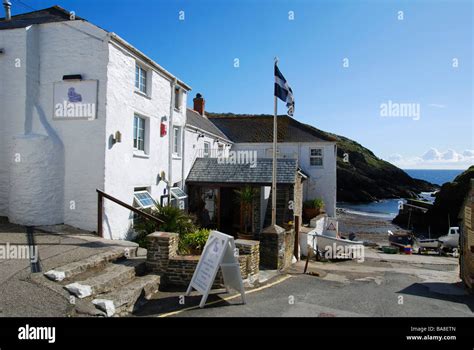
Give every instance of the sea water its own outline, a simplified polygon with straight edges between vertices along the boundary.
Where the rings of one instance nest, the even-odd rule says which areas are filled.
[[[403,199],[386,199],[375,202],[365,203],[348,203],[338,202],[336,207],[345,209],[347,212],[356,214],[390,219],[395,217],[398,213],[399,201],[407,202]],[[464,171],[462,170],[434,170],[411,169],[407,170],[403,170],[409,175],[414,178],[424,180],[441,186],[443,183],[452,181],[458,175]],[[430,193],[421,193],[420,196],[425,200],[431,201],[434,200]]]

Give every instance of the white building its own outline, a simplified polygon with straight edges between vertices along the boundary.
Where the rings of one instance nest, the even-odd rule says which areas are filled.
[[[0,86],[0,216],[7,216],[11,222],[28,225],[47,225],[64,223],[94,232],[97,228],[97,188],[127,203],[149,204],[148,192],[154,198],[160,198],[172,186],[183,187],[183,150],[187,95],[190,87],[115,34],[106,31],[58,7],[52,8],[16,16],[0,22],[0,74],[2,82]],[[127,238],[130,232],[131,217],[130,211],[106,200],[104,204],[104,238]]]
[[[256,150],[262,168],[237,167],[235,173],[228,178],[224,171],[215,175],[226,182],[244,186],[246,176],[262,189],[259,210],[255,215],[255,227],[262,227],[268,211],[271,147],[271,124],[268,117],[208,117],[205,112],[205,101],[199,93],[193,100],[193,109],[186,108],[190,87],[114,33],[108,32],[57,6],[0,20],[0,216],[6,216],[11,222],[26,225],[44,225],[65,224],[91,231],[98,230],[98,201],[97,188],[127,204],[145,208],[156,202],[163,203],[187,191],[187,179],[198,158],[214,158],[233,150]],[[305,199],[323,197],[328,215],[335,216],[336,184],[336,144],[315,129],[287,117],[279,119],[279,132],[285,133],[279,144],[280,156],[298,160],[281,163],[286,193],[301,200],[301,182]],[[103,237],[126,240],[132,233],[133,215],[130,210],[106,199],[103,208]],[[221,207],[227,203],[223,200],[219,203],[220,218],[234,214],[235,209]],[[234,195],[229,186],[220,184],[224,197]],[[212,210],[211,202],[215,199],[210,190],[205,203]],[[205,174],[199,178],[200,184],[213,181]],[[215,172],[226,168],[214,163]],[[285,210],[285,219],[292,216]]]
[[[325,210],[329,216],[336,216],[336,172],[337,150],[336,141],[319,130],[309,125],[300,122],[288,116],[278,116],[278,157],[285,159],[296,159],[301,170],[308,176],[303,185],[303,200],[309,200],[317,198],[322,198],[325,204]],[[258,159],[265,158],[272,158],[273,146],[273,116],[219,115],[212,114],[209,118],[230,140],[234,142],[232,150],[243,150],[256,151]]]

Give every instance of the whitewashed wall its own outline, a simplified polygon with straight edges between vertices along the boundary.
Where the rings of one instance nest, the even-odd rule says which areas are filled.
[[[168,175],[168,141],[172,128],[169,122],[171,95],[171,81],[154,71],[151,78],[151,97],[144,97],[134,92],[135,58],[117,44],[111,42],[106,32],[89,23],[80,21],[62,23],[51,23],[19,29],[0,31],[0,45],[5,53],[0,56],[0,77],[9,84],[0,84],[0,201],[0,215],[10,216],[15,220],[27,213],[16,213],[18,206],[9,206],[9,199],[16,193],[11,184],[21,189],[21,200],[27,202],[28,196],[37,204],[46,198],[53,198],[50,202],[51,207],[57,206],[57,210],[36,210],[29,213],[29,224],[50,224],[63,223],[86,230],[97,230],[97,187],[128,203],[133,204],[133,192],[135,187],[149,187],[153,197],[159,199],[166,187],[164,182],[157,179],[162,170]],[[98,101],[97,120],[53,120],[53,85],[68,74],[81,74],[84,79],[98,80]],[[31,138],[47,150],[54,143],[54,150],[60,149],[58,171],[43,179],[40,186],[34,181],[10,181],[11,174],[20,174],[22,169],[14,169],[11,164],[14,155],[13,140],[21,140],[16,146],[24,154],[28,148],[28,139],[23,136],[30,117],[32,126],[26,128],[28,132],[40,137]],[[108,238],[121,239],[129,237],[131,212],[105,199],[104,222],[104,236]],[[147,118],[149,134],[148,157],[136,157],[133,151],[133,122],[134,112]],[[184,126],[186,99],[184,94],[182,112],[174,112],[174,122]],[[176,160],[172,182],[181,181],[181,160]],[[167,137],[160,137],[160,124],[163,117],[168,125]],[[117,131],[122,132],[122,142],[112,145],[111,136]],[[39,168],[32,161],[27,169]],[[21,64],[19,68],[13,67],[18,58]],[[35,157],[34,152],[30,152],[25,159]]]
[[[304,190],[303,196],[304,200],[322,197],[324,201],[326,210],[329,216],[335,216],[336,208],[336,144],[331,142],[316,142],[308,143],[303,142],[299,143],[278,143],[280,157],[298,159],[299,165],[302,169],[309,177],[304,183]],[[257,158],[271,158],[272,143],[235,143],[231,150],[248,150],[257,151]],[[315,166],[311,166],[309,159],[310,148],[316,148],[319,147],[323,148],[324,158],[322,167]]]
[[[215,141],[217,137],[207,132],[201,131],[197,131],[191,127],[186,127],[185,132],[185,144],[186,146],[184,162],[184,171],[185,175],[184,178],[186,179],[193,165],[195,160],[198,156],[202,156],[202,151],[204,148],[204,143],[207,142],[210,144],[210,151],[212,155],[217,154],[218,148],[219,143]],[[231,148],[230,144],[224,144],[224,153]],[[203,134],[204,137],[197,138],[199,134]]]
[[[2,149],[0,161],[0,199],[0,215],[7,215],[6,204],[14,191],[10,191],[10,195],[5,196],[5,186],[9,187],[11,183],[6,173],[11,173],[12,169],[8,164],[15,152],[12,148],[13,136],[28,132],[47,136],[62,148],[64,157],[62,161],[64,172],[62,178],[53,178],[43,184],[42,188],[23,188],[22,192],[30,192],[32,203],[56,190],[59,186],[64,188],[63,199],[57,204],[51,201],[50,206],[58,205],[58,210],[62,211],[62,221],[56,216],[48,218],[38,216],[49,213],[31,213],[32,221],[51,224],[63,222],[70,225],[90,230],[95,230],[96,197],[95,188],[103,186],[104,174],[104,161],[105,99],[106,65],[108,53],[104,31],[86,22],[76,21],[64,23],[52,23],[11,30],[0,30],[1,45],[6,53],[0,56],[2,79],[9,84],[4,84],[0,96],[0,104],[2,108],[2,126]],[[84,79],[99,79],[98,102],[98,118],[92,121],[80,120],[53,120],[53,84],[62,80],[62,76],[68,74],[82,74]],[[21,63],[21,67],[13,69],[11,65],[18,59]],[[25,122],[31,118],[31,127],[25,127]],[[41,174],[30,174],[37,177]]]
[[[122,142],[113,144],[108,143],[106,148],[105,167],[105,191],[127,203],[132,204],[134,189],[138,187],[146,187],[151,193],[152,197],[159,201],[160,196],[164,194],[167,186],[165,181],[159,179],[160,172],[165,172],[167,180],[169,177],[168,160],[169,141],[172,130],[170,123],[171,84],[170,80],[148,67],[149,90],[149,97],[135,92],[134,84],[136,59],[117,44],[111,43],[109,47],[107,102],[108,106],[107,113],[106,135],[107,140],[119,130],[122,135]],[[132,212],[106,200],[104,222],[104,236],[114,238],[128,238],[132,232]],[[133,120],[135,112],[146,119],[147,139],[145,156],[137,154],[133,149]],[[181,159],[176,157],[173,161],[172,183],[181,181]],[[173,125],[185,126],[185,118],[182,112],[175,110],[173,117]],[[167,125],[167,136],[160,136],[160,125],[163,120]],[[183,94],[183,107],[181,111],[185,110],[186,94]]]

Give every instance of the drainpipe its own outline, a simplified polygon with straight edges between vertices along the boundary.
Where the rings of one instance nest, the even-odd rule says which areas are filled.
[[[8,0],[3,0],[3,5],[5,12],[5,21],[10,21],[11,19],[11,2]]]
[[[185,186],[185,147],[186,127],[187,118],[186,113],[186,106],[184,106],[184,122],[182,130],[181,155],[181,177],[182,179],[181,184],[181,188],[184,192]]]
[[[168,173],[168,180],[167,184],[168,196],[168,204],[172,203],[171,202],[171,194],[170,190],[173,184],[173,174],[172,170],[173,166],[173,149],[174,139],[173,120],[175,100],[175,91],[177,80],[175,77],[171,82],[171,97],[169,123],[169,145],[168,160],[169,164]]]

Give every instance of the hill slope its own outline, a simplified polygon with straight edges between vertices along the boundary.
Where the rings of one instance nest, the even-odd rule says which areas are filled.
[[[390,163],[375,156],[373,152],[354,141],[342,136],[332,134],[337,140],[338,147],[337,170],[337,197],[338,201],[356,202],[361,201],[372,201],[385,198],[416,198],[418,193],[423,192],[432,191],[438,187],[426,181],[411,178],[407,173]]]
[[[474,177],[474,165],[459,175],[451,182],[443,184],[440,190],[437,194],[433,207],[427,212],[427,219],[434,232],[447,233],[448,227],[448,215],[449,215],[451,227],[457,225],[457,219],[463,203],[470,189],[470,179]]]

